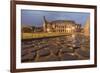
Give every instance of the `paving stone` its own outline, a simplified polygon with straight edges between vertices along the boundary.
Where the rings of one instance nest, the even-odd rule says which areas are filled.
[[[21,55],[22,57],[28,54],[28,50],[21,50]]]
[[[38,57],[48,56],[50,53],[50,51],[46,49],[42,49],[38,50],[38,53],[36,53],[40,56]]]
[[[85,49],[85,51],[81,49],[78,49],[76,52],[82,56],[84,57],[88,57],[89,59],[90,55],[90,51],[86,51]]]
[[[64,60],[78,60],[78,56],[69,54],[67,53],[63,53],[65,54],[62,54],[60,58],[61,58],[62,62]]]
[[[59,48],[55,47],[56,48],[52,48],[50,49],[53,54],[57,55],[59,51]]]
[[[63,53],[72,53],[73,52],[73,48],[71,47],[66,47],[64,48],[63,48],[60,50],[62,54]]]
[[[25,45],[29,45],[33,43],[32,41],[24,41],[20,44]]]
[[[31,47],[35,47],[31,44],[26,44],[28,45],[21,45],[22,50],[23,49],[26,49]]]
[[[22,56],[21,62],[27,62],[34,61],[35,57],[36,57],[36,53],[34,52],[35,53],[30,53],[24,56]]]
[[[37,60],[35,61],[38,62],[42,62],[55,61],[60,61],[60,58],[56,56],[52,55],[50,55],[46,57],[41,57]]]

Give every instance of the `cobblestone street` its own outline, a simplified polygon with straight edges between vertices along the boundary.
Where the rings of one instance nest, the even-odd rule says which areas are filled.
[[[63,36],[48,38],[45,38],[37,39],[22,41],[21,48],[21,62],[40,62],[53,61],[57,61],[72,60],[85,60],[90,58],[90,47],[88,46],[90,46],[89,42],[90,44],[89,38],[82,35],[78,35],[79,34],[75,35]]]

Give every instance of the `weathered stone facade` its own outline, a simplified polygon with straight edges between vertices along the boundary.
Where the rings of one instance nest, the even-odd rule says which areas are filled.
[[[61,32],[65,33],[69,33],[80,32],[81,30],[81,25],[80,24],[76,24],[74,21],[66,20],[56,20],[51,22],[47,21],[45,17],[44,18],[44,22],[43,26],[44,32],[60,32],[61,34]]]

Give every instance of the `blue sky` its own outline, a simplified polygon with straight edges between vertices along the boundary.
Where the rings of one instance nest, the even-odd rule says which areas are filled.
[[[76,12],[68,12],[62,11],[64,12],[60,11],[48,11],[34,10],[21,10],[21,24],[24,25],[29,25],[38,26],[42,26],[43,22],[44,22],[43,17],[44,15],[48,21],[61,20],[72,20],[79,24],[84,25],[87,19],[90,15],[90,13]]]

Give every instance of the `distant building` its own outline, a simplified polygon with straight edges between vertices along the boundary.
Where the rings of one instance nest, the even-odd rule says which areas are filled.
[[[39,32],[43,32],[43,27],[30,26],[22,26],[21,28],[23,29],[21,31],[24,33],[32,33]]]
[[[32,33],[32,28],[29,26],[21,26],[21,32],[24,33]]]
[[[83,28],[84,35],[89,36],[90,34],[90,17],[88,17],[86,22]]]
[[[32,28],[33,30],[33,32],[43,32],[43,27],[36,27]]]
[[[81,25],[80,24],[76,24],[74,21],[66,20],[56,20],[51,22],[47,21],[45,17],[44,16],[44,21],[43,28],[44,32],[58,32],[62,33],[60,32],[64,33],[68,33],[81,32]]]

